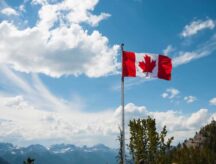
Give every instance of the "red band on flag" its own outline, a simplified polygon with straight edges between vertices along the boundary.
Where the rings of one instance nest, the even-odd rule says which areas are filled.
[[[158,78],[167,80],[171,80],[172,63],[171,59],[168,57],[163,55],[159,55],[158,66]]]
[[[122,71],[122,76],[136,77],[136,73],[135,60],[135,53],[133,52],[129,52],[123,51],[123,55],[122,68],[123,66]]]

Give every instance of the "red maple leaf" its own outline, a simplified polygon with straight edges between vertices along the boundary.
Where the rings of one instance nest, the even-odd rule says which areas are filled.
[[[151,74],[156,64],[156,61],[155,60],[151,60],[151,57],[147,55],[144,56],[144,61],[140,62],[139,63],[139,67],[143,70],[143,74],[144,72],[149,73],[150,72]]]

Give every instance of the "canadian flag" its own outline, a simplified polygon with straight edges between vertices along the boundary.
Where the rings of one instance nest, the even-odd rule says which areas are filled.
[[[125,77],[135,77],[140,76],[138,77],[153,78],[158,78],[167,80],[171,80],[172,62],[171,58],[167,57],[168,56],[154,54],[146,53],[139,53],[123,51],[122,66],[122,76]]]

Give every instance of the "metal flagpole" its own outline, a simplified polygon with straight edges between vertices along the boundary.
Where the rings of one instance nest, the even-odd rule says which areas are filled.
[[[122,56],[122,70],[121,85],[121,97],[122,113],[122,149],[121,147],[122,151],[123,164],[126,164],[125,155],[125,127],[124,118],[125,120],[124,115],[124,83],[123,68],[123,49],[124,45],[122,42],[121,46]]]

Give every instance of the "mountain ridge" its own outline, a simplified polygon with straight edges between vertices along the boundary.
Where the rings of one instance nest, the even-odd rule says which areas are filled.
[[[95,145],[90,147],[86,146],[79,147],[72,144],[55,144],[48,147],[38,144],[30,145],[26,147],[18,147],[13,145],[9,143],[0,143],[0,160],[7,162],[4,164],[18,164],[23,163],[23,161],[29,157],[35,159],[35,164],[58,164],[62,163],[67,164],[87,164],[92,163],[97,164],[101,164],[105,162],[111,164],[116,164],[116,160],[117,150],[115,149],[110,148],[102,144]]]

